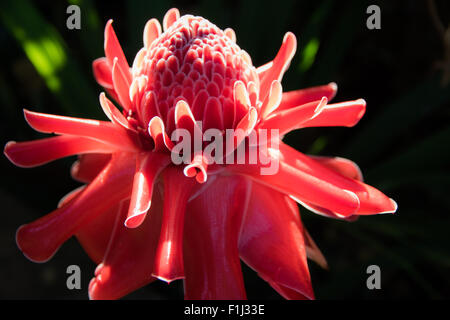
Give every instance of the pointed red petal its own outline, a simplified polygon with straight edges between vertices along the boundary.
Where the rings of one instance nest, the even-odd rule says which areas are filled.
[[[204,299],[245,299],[246,297],[240,262],[237,247],[238,235],[241,228],[242,219],[249,193],[248,182],[245,178],[234,176],[220,176],[211,181],[205,191],[190,202],[187,209],[184,251],[185,270],[186,276],[184,281],[185,293],[185,299]]]
[[[323,165],[351,179],[355,179],[361,181],[363,181],[362,173],[357,164],[350,160],[338,157],[309,156]],[[348,216],[350,217],[344,217],[336,215],[336,213],[322,207],[311,204],[312,203],[303,202],[301,203],[311,211],[321,215],[337,219],[343,219],[349,221],[355,221],[358,217],[358,215]],[[306,234],[304,239],[307,239]]]
[[[323,183],[329,184],[340,190],[349,192],[357,196],[360,204],[358,210],[353,214],[366,215],[384,213],[392,213],[396,211],[397,207],[396,203],[378,190],[357,180],[351,179],[335,171],[315,160],[282,143],[279,145],[282,158],[281,162],[285,162],[290,166],[302,172],[313,176]],[[349,214],[343,214],[325,203],[314,203],[302,197],[295,197],[301,202],[311,203],[320,207],[325,208],[335,213],[339,216],[349,217]]]
[[[112,153],[115,148],[104,144],[98,141],[82,137],[72,136],[57,136],[26,142],[8,142],[5,146],[4,153],[13,164],[22,167],[32,167],[39,166],[52,161],[69,156],[84,153]]]
[[[94,120],[69,117],[53,115],[34,112],[24,110],[26,120],[32,128],[40,132],[72,135],[85,137],[94,139],[122,150],[135,151],[140,148],[139,142],[136,135],[129,131],[128,131],[109,122]]]
[[[114,105],[105,95],[103,92],[100,95],[100,103],[103,110],[106,115],[112,122],[121,126],[127,129],[131,129],[130,128],[128,121],[125,117]]]
[[[104,47],[105,55],[107,59],[109,65],[112,69],[114,63],[114,59],[117,58],[119,66],[124,74],[125,79],[129,82],[131,82],[131,74],[129,68],[129,66],[117,37],[112,26],[113,19],[110,19],[107,23],[105,28],[104,35]]]
[[[310,127],[333,126],[340,126],[351,127],[357,124],[364,114],[366,107],[366,102],[362,99],[357,100],[327,105],[320,114],[313,118],[303,123],[301,127]]]
[[[154,183],[159,174],[171,161],[170,155],[164,153],[146,152],[138,155],[136,172],[134,176],[133,188],[132,189],[130,205],[125,223],[128,228],[135,228],[140,226],[144,220],[147,212],[150,209]]]
[[[322,100],[309,103],[303,105],[298,107],[273,113],[273,114],[266,119],[260,124],[259,128],[264,129],[279,129],[279,135],[282,136],[287,133],[293,130],[297,129],[302,128],[304,123],[311,120],[315,117],[319,116],[323,109],[326,107],[327,101],[326,97],[323,97]]]
[[[283,286],[290,288],[311,299],[314,298],[306,256],[302,225],[300,219],[297,205],[291,201],[283,194],[257,183],[252,183],[251,195],[239,240],[239,252],[242,260],[264,278]]]
[[[134,170],[134,159],[128,154],[114,155],[112,160],[82,193],[64,206],[41,218],[29,224],[23,225],[17,230],[16,237],[17,245],[27,258],[33,261],[42,262],[46,261],[51,258],[60,246],[73,235],[86,223],[108,210],[129,194],[132,182],[132,177]]]
[[[183,257],[183,239],[184,219],[187,202],[192,192],[192,190],[196,182],[192,179],[186,178],[178,168],[174,167],[168,167],[162,172],[164,183],[164,207],[162,224],[160,237],[157,249],[155,261],[155,266],[152,275],[164,281],[169,282],[178,279],[184,278]]]
[[[307,88],[293,91],[285,92],[282,94],[282,98],[280,104],[278,108],[279,111],[294,108],[317,100],[321,100],[322,97],[326,97],[329,101],[333,99],[336,94],[337,90],[337,86],[335,83],[331,83],[326,85]]]
[[[270,63],[266,65],[267,69],[263,73],[259,72],[260,80],[261,81],[260,88],[260,98],[263,102],[269,93],[269,90],[273,80],[277,80],[281,82],[283,75],[287,69],[295,53],[297,44],[296,38],[294,34],[288,31],[284,37],[283,42],[274,60]]]
[[[251,165],[235,164],[231,164],[226,167],[235,172],[247,175],[256,181],[298,199],[312,203],[323,207],[327,207],[343,216],[349,216],[355,213],[359,207],[359,201],[357,196],[351,192],[338,187],[326,180],[322,180],[316,176],[316,171],[310,172],[297,168],[293,166],[283,158],[277,159],[273,157],[272,161],[279,161],[278,171],[271,175],[261,175],[263,166],[260,164]]]

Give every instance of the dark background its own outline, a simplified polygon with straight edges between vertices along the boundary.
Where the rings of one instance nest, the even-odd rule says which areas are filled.
[[[300,46],[282,83],[285,91],[336,81],[339,87],[335,102],[363,98],[368,102],[366,115],[355,128],[310,128],[290,133],[284,141],[306,153],[347,157],[359,163],[367,183],[380,189],[398,202],[400,208],[396,214],[364,217],[352,223],[322,218],[301,208],[303,221],[328,260],[331,269],[327,272],[310,262],[313,285],[318,299],[441,299],[450,297],[450,216],[450,165],[450,80],[450,28],[445,43],[442,28],[448,28],[450,19],[450,2],[442,0],[435,2],[437,15],[430,14],[429,1],[264,1],[260,0],[240,1],[93,1],[0,1],[0,134],[2,146],[9,140],[22,141],[44,137],[29,128],[23,118],[22,108],[51,113],[104,119],[97,99],[101,89],[94,81],[91,69],[92,60],[103,55],[103,29],[108,19],[114,18],[114,27],[130,63],[142,43],[142,32],[146,21],[154,16],[161,21],[167,9],[178,6],[182,14],[201,15],[222,28],[231,27],[236,31],[238,45],[248,52],[256,67],[274,58],[286,31],[295,32]],[[27,260],[16,247],[14,239],[16,228],[53,210],[61,197],[79,185],[70,179],[69,168],[75,158],[64,159],[33,169],[16,168],[3,155],[0,159],[0,299],[87,299],[87,286],[96,268],[74,239],[67,241],[50,262],[35,264]],[[182,285],[179,280],[170,285],[156,282],[129,295],[125,299],[182,299]],[[278,295],[250,269],[243,267],[249,299],[280,299]],[[78,264],[82,271],[82,290],[69,291],[66,287],[66,266]],[[381,267],[382,290],[366,289],[366,269],[371,263]],[[81,30],[68,30],[66,8],[71,3],[81,7]],[[381,30],[368,30],[366,9],[372,3],[381,7]]]

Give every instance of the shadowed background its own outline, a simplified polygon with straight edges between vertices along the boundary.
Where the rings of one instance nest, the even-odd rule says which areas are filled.
[[[286,31],[293,31],[299,40],[297,52],[282,82],[285,91],[336,81],[339,88],[335,102],[365,98],[368,112],[355,128],[309,128],[290,133],[284,140],[304,153],[346,157],[358,163],[368,184],[375,186],[398,202],[398,214],[363,217],[352,223],[326,219],[300,208],[302,220],[328,260],[330,271],[322,270],[313,263],[309,265],[317,299],[367,299],[450,298],[450,242],[449,238],[450,188],[450,80],[450,33],[448,29],[445,43],[442,28],[449,28],[450,2],[436,1],[437,14],[431,15],[427,1],[309,1],[279,0],[213,1],[209,0],[183,1],[142,0],[105,2],[89,0],[51,1],[2,0],[0,6],[0,134],[2,146],[9,140],[22,141],[45,137],[27,126],[21,109],[88,118],[105,119],[98,102],[98,96],[102,89],[95,83],[91,68],[92,59],[103,56],[103,29],[108,19],[114,19],[114,27],[130,64],[142,44],[142,33],[146,21],[153,17],[161,21],[165,12],[172,7],[178,7],[182,14],[201,15],[222,28],[231,27],[236,31],[238,45],[249,53],[256,67],[274,58]],[[61,197],[80,185],[70,178],[69,170],[75,156],[32,169],[16,168],[3,155],[0,159],[0,197],[1,205],[0,240],[0,299],[87,299],[87,287],[95,268],[75,239],[68,240],[50,262],[35,264],[27,260],[16,247],[14,239],[16,228],[53,210]],[[182,299],[183,293],[181,280],[169,284],[155,282],[129,295],[125,299]],[[277,293],[251,270],[243,266],[248,299],[280,299]],[[66,287],[66,267],[72,264],[80,265],[82,272],[82,289],[70,291]],[[381,267],[381,290],[368,290],[366,268],[373,263]],[[81,30],[68,30],[66,9],[71,3],[81,7]],[[368,30],[366,9],[372,3],[381,7],[381,30]]]

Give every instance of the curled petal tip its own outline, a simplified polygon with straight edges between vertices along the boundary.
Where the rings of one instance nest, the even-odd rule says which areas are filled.
[[[148,127],[148,131],[150,136],[151,136],[154,141],[154,150],[152,151],[164,150],[162,149],[166,148],[171,151],[174,146],[172,142],[169,138],[165,130],[165,128],[164,124],[162,120],[159,116],[154,116],[150,121]]]
[[[207,168],[209,161],[205,156],[201,154],[196,154],[198,155],[195,155],[191,163],[184,168],[183,172],[186,177],[191,177],[191,178],[195,176],[197,182],[201,183],[205,183],[207,180]]]
[[[201,183],[205,183],[207,180],[207,173],[204,167],[200,165],[192,164],[191,165],[187,165],[183,170],[184,175],[187,177],[193,177],[195,176],[197,182]]]
[[[125,222],[124,223],[125,227],[130,228],[130,229],[139,227],[143,222],[145,218],[146,214],[146,212],[141,212],[126,218]]]

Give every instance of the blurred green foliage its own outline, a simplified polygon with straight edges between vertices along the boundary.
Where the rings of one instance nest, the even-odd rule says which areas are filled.
[[[231,27],[236,31],[238,44],[250,54],[255,65],[261,65],[274,57],[286,31],[294,31],[299,41],[298,51],[283,81],[284,91],[336,81],[340,88],[336,101],[364,97],[368,103],[367,114],[356,128],[311,128],[289,134],[285,141],[299,149],[315,154],[349,157],[359,164],[368,183],[382,190],[399,203],[398,214],[363,217],[353,223],[331,220],[316,216],[301,207],[302,219],[328,260],[331,270],[325,271],[311,263],[312,278],[317,297],[323,299],[450,298],[450,242],[449,236],[450,218],[450,165],[450,87],[441,85],[442,73],[433,65],[444,56],[443,45],[432,24],[425,1],[377,1],[382,13],[382,30],[370,30],[365,28],[367,1],[255,1],[182,1],[144,0],[105,2],[87,0],[51,1],[6,0],[0,3],[0,41],[2,47],[0,77],[1,128],[3,141],[32,139],[39,136],[27,128],[21,116],[21,107],[31,105],[33,109],[56,113],[98,118],[102,117],[97,97],[101,90],[94,82],[90,68],[93,59],[102,56],[103,27],[110,17],[130,63],[142,43],[142,32],[146,21],[154,16],[161,21],[165,11],[175,5],[181,12],[205,16],[222,28]],[[1,250],[2,264],[0,298],[87,298],[81,293],[68,292],[64,286],[65,266],[72,263],[83,264],[85,287],[95,268],[73,240],[47,266],[44,272],[24,259],[14,244],[14,230],[21,224],[39,216],[53,208],[59,197],[75,187],[68,174],[70,160],[64,161],[28,171],[14,167],[2,158],[2,173],[1,197],[8,215],[0,233],[4,246]],[[133,294],[127,298],[182,298],[180,284],[165,285],[155,283]],[[244,267],[249,298],[275,299],[279,297],[249,269]],[[368,291],[365,285],[367,265],[378,264],[382,271],[382,290]],[[71,31],[65,27],[66,7],[70,4],[80,5],[82,15],[82,29]],[[450,21],[450,7],[447,1],[436,1],[442,21]]]

